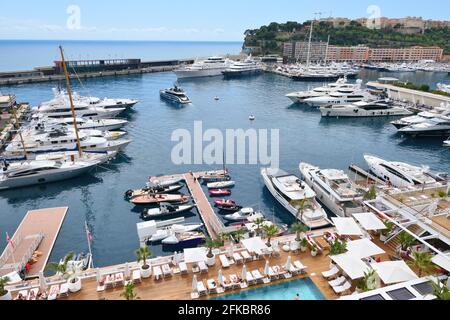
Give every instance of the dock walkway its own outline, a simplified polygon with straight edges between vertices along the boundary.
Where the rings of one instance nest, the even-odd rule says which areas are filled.
[[[26,275],[27,278],[33,278],[38,277],[40,272],[44,271],[46,265],[61,227],[66,215],[68,208],[65,207],[61,208],[54,208],[29,211],[21,222],[14,235],[11,239],[12,245],[8,243],[0,258],[0,277],[13,272],[23,270],[25,266],[32,257],[35,251],[39,251],[42,255],[38,257],[36,263],[32,264]]]

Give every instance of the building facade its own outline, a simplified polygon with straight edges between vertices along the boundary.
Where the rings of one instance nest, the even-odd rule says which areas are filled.
[[[306,62],[308,58],[309,43],[305,41],[291,41],[289,42],[285,42],[283,48],[283,57],[289,61]],[[311,42],[310,53],[310,61],[315,62],[324,61],[326,57],[327,53],[327,48],[328,46],[326,42]]]

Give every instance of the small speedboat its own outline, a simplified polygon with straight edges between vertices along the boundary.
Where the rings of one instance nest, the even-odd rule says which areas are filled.
[[[67,262],[67,271],[74,272],[79,272],[87,270],[91,266],[91,262],[92,258],[90,253],[85,253],[81,252],[83,253],[78,254],[71,260]],[[60,265],[64,265],[64,261],[62,258],[59,263]]]
[[[187,203],[190,199],[190,197],[182,194],[178,195],[162,194],[157,195],[153,194],[146,194],[148,195],[139,196],[135,197],[130,200],[131,203],[138,205],[156,204],[161,203],[167,202],[174,203]]]
[[[212,196],[229,196],[233,193],[228,189],[213,189],[209,191],[209,194]]]
[[[145,220],[150,219],[154,219],[179,214],[190,211],[197,206],[193,205],[172,205],[168,203],[161,203],[160,207],[158,208],[149,209],[145,208],[141,214],[141,219]]]
[[[217,206],[217,208],[221,211],[225,213],[235,212],[240,210],[244,207],[235,205],[236,206]]]
[[[205,235],[201,232],[183,232],[185,233],[174,234],[163,240],[162,239],[162,244],[165,245],[184,245],[186,246],[197,245],[205,241]]]
[[[218,189],[229,188],[235,186],[235,181],[219,181],[221,182],[216,182],[207,184],[208,189]]]
[[[238,222],[239,221],[254,221],[259,218],[264,218],[263,214],[259,212],[255,212],[252,208],[244,208],[239,211],[233,214],[228,215],[224,216],[225,220]]]
[[[252,121],[256,120],[256,117],[253,115],[252,114],[249,118],[250,121]]]
[[[184,179],[180,178],[166,179],[164,180],[157,177],[150,177],[150,183],[152,183],[158,185],[162,187],[166,187],[174,185],[179,184],[184,181],[182,180]]]
[[[141,196],[149,194],[170,194],[178,191],[182,189],[184,185],[178,185],[180,184],[163,187],[158,185],[153,185],[149,184],[147,187],[140,189],[132,190],[128,190],[125,194],[126,199],[131,199],[138,196]]]
[[[236,202],[232,200],[220,199],[222,200],[216,200],[215,203],[216,206],[228,207],[232,207],[236,206]]]
[[[198,230],[203,227],[203,224],[188,224],[180,225],[174,224],[176,225],[169,226],[162,229],[158,229],[156,233],[152,235],[152,237],[148,240],[151,242],[155,242],[163,240],[174,235],[178,233],[182,233],[191,232]]]

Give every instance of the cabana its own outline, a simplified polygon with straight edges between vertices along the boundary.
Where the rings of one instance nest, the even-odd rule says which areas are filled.
[[[194,263],[205,262],[207,259],[207,250],[209,249],[202,247],[198,248],[184,249],[184,262],[187,263]]]
[[[383,230],[387,228],[383,222],[374,214],[370,212],[366,212],[368,213],[364,213],[354,214],[353,216],[361,225],[365,230],[370,231],[374,231]]]
[[[339,235],[348,236],[362,236],[363,234],[362,230],[361,230],[356,222],[353,218],[332,218],[333,223],[334,223],[336,228]]]
[[[365,275],[364,273],[370,270],[369,266],[360,259],[354,256],[350,253],[346,253],[341,255],[331,256],[331,258],[336,264],[347,276],[353,280],[356,280],[364,277]]]
[[[258,255],[262,255],[267,248],[267,246],[263,240],[259,237],[253,237],[255,238],[251,238],[240,241],[247,251],[256,253]]]
[[[347,249],[350,254],[356,258],[362,259],[371,257],[383,254],[385,253],[385,251],[367,238],[366,238],[358,240],[352,241],[347,242]]]
[[[384,284],[388,285],[393,284],[414,280],[419,278],[409,267],[404,261],[386,261],[388,262],[376,263],[371,264],[372,267],[376,272]]]

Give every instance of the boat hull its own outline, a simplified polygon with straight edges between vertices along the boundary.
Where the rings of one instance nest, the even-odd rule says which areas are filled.
[[[322,117],[377,117],[400,116],[405,116],[413,114],[406,110],[388,110],[390,111],[385,110],[369,111],[353,109],[344,110],[344,109],[338,110],[340,109],[326,108],[320,108],[320,110]]]
[[[210,77],[220,76],[222,75],[222,71],[225,71],[225,68],[215,68],[213,69],[192,70],[178,70],[174,71],[178,79],[186,79],[193,78]]]

